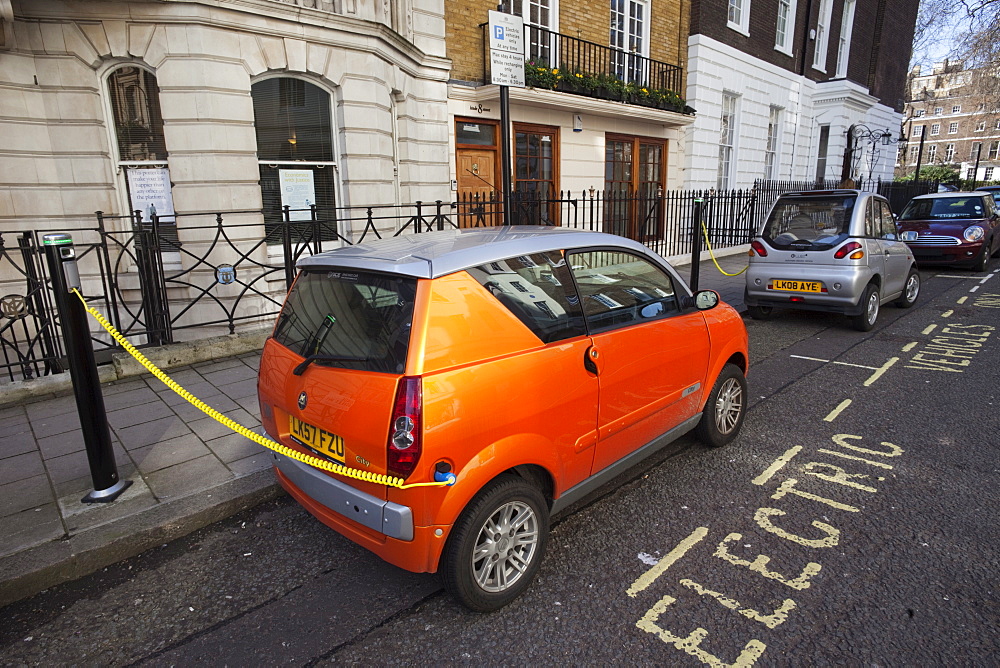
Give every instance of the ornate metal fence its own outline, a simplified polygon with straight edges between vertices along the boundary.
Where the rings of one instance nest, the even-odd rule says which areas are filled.
[[[63,354],[39,241],[44,233],[69,231],[75,240],[84,296],[138,346],[151,346],[227,333],[255,325],[267,326],[274,318],[295,275],[295,263],[301,257],[376,238],[447,229],[501,225],[504,203],[494,194],[404,205],[295,210],[284,209],[277,221],[258,210],[179,214],[167,220],[142,221],[141,211],[123,217],[96,214],[96,225],[75,228],[0,233],[0,347],[3,351],[0,382],[24,380],[61,371]],[[510,202],[512,224],[553,225],[613,233],[634,238],[667,257],[691,252],[693,201],[698,197],[705,199],[704,218],[714,248],[746,243],[757,226],[759,194],[754,190],[721,193],[693,191],[645,193],[599,192],[559,193],[557,197],[541,198],[529,193],[515,193]],[[101,332],[94,331],[95,352],[99,362],[109,360],[115,345]]]

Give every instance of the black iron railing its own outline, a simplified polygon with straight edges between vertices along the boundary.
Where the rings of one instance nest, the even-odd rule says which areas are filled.
[[[602,45],[555,32],[536,26],[526,25],[525,81],[527,86],[561,91],[594,98],[613,100],[685,113],[693,113],[693,109],[687,107],[680,94],[683,86],[683,70],[680,66],[661,62],[633,52]],[[484,81],[490,81],[487,27],[484,23]]]
[[[97,215],[97,226],[72,230],[86,298],[138,346],[160,345],[272,322],[295,275],[295,263],[301,257],[385,236],[418,234],[454,228],[497,226],[503,222],[504,202],[496,192],[464,195],[455,200],[396,205],[283,210],[277,221],[261,210],[179,214],[164,225],[156,218],[144,223],[140,211],[128,216]],[[714,250],[750,242],[776,197],[786,191],[837,188],[839,183],[757,181],[753,188],[733,191],[687,190],[644,192],[601,191],[559,192],[548,198],[529,192],[516,192],[509,200],[511,224],[556,226],[611,233],[637,240],[665,257],[689,256],[693,239],[703,222]],[[0,382],[29,379],[62,371],[58,318],[52,308],[47,269],[38,252],[40,235],[61,230],[0,232]],[[875,181],[859,187],[888,196],[896,212],[914,195],[936,191],[937,183],[921,182],[914,184]],[[115,344],[95,329],[94,338],[98,361],[108,361]],[[701,221],[694,221],[695,201],[703,200]]]

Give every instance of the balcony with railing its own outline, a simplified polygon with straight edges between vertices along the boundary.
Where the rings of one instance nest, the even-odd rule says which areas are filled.
[[[535,26],[525,25],[526,50],[525,67],[525,82],[528,87],[553,90],[599,99],[605,99],[692,115],[695,110],[687,106],[680,94],[683,84],[683,69],[679,66],[661,62],[633,52],[602,45]],[[484,63],[484,81],[490,81],[487,24],[483,24]]]

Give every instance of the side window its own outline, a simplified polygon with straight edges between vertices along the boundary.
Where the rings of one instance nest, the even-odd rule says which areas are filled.
[[[548,252],[510,258],[471,268],[467,271],[488,290],[523,323],[545,343],[576,337],[586,333],[583,314],[564,255],[561,251]]]
[[[888,203],[883,201],[879,203],[881,210],[882,232],[880,236],[885,239],[896,240],[898,237],[895,221]]]
[[[865,237],[872,238],[876,238],[880,236],[879,232],[881,225],[880,221],[875,221],[875,211],[873,205],[877,203],[872,199],[870,198],[866,201],[865,218]]]
[[[670,276],[647,259],[628,253],[613,251],[588,251],[569,254],[569,259],[581,298],[588,326],[592,332],[644,322],[677,312],[679,308],[673,282]]]

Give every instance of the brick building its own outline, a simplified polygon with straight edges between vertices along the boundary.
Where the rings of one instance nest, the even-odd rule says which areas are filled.
[[[682,101],[690,0],[614,0],[610,3],[587,0],[508,0],[505,11],[523,17],[526,33],[526,88],[510,87],[513,157],[513,190],[520,193],[536,193],[542,197],[568,190],[578,197],[585,191],[654,192],[683,186],[683,129],[693,121],[692,110]],[[453,65],[448,90],[453,187],[460,196],[488,195],[500,190],[499,87],[490,83],[488,44],[483,25],[497,4],[491,0],[456,0],[445,3],[446,52]]]
[[[994,98],[982,95],[983,85],[977,78],[991,75],[983,71],[965,69],[963,62],[945,62],[934,65],[929,73],[923,73],[918,65],[911,72],[908,98],[906,103],[904,128],[909,142],[901,144],[897,160],[897,174],[903,176],[914,172],[919,158],[922,166],[941,165],[958,169],[960,178],[981,182],[1000,181],[1000,111]],[[922,139],[924,155],[919,154]]]
[[[848,138],[852,127],[864,126],[877,134],[887,130],[897,137],[902,115],[906,75],[918,4],[917,0],[752,0],[692,0],[687,97],[699,113],[687,132],[686,183],[698,187],[748,187],[759,177],[786,180],[835,180],[847,177],[892,178],[895,148],[864,136]]]

